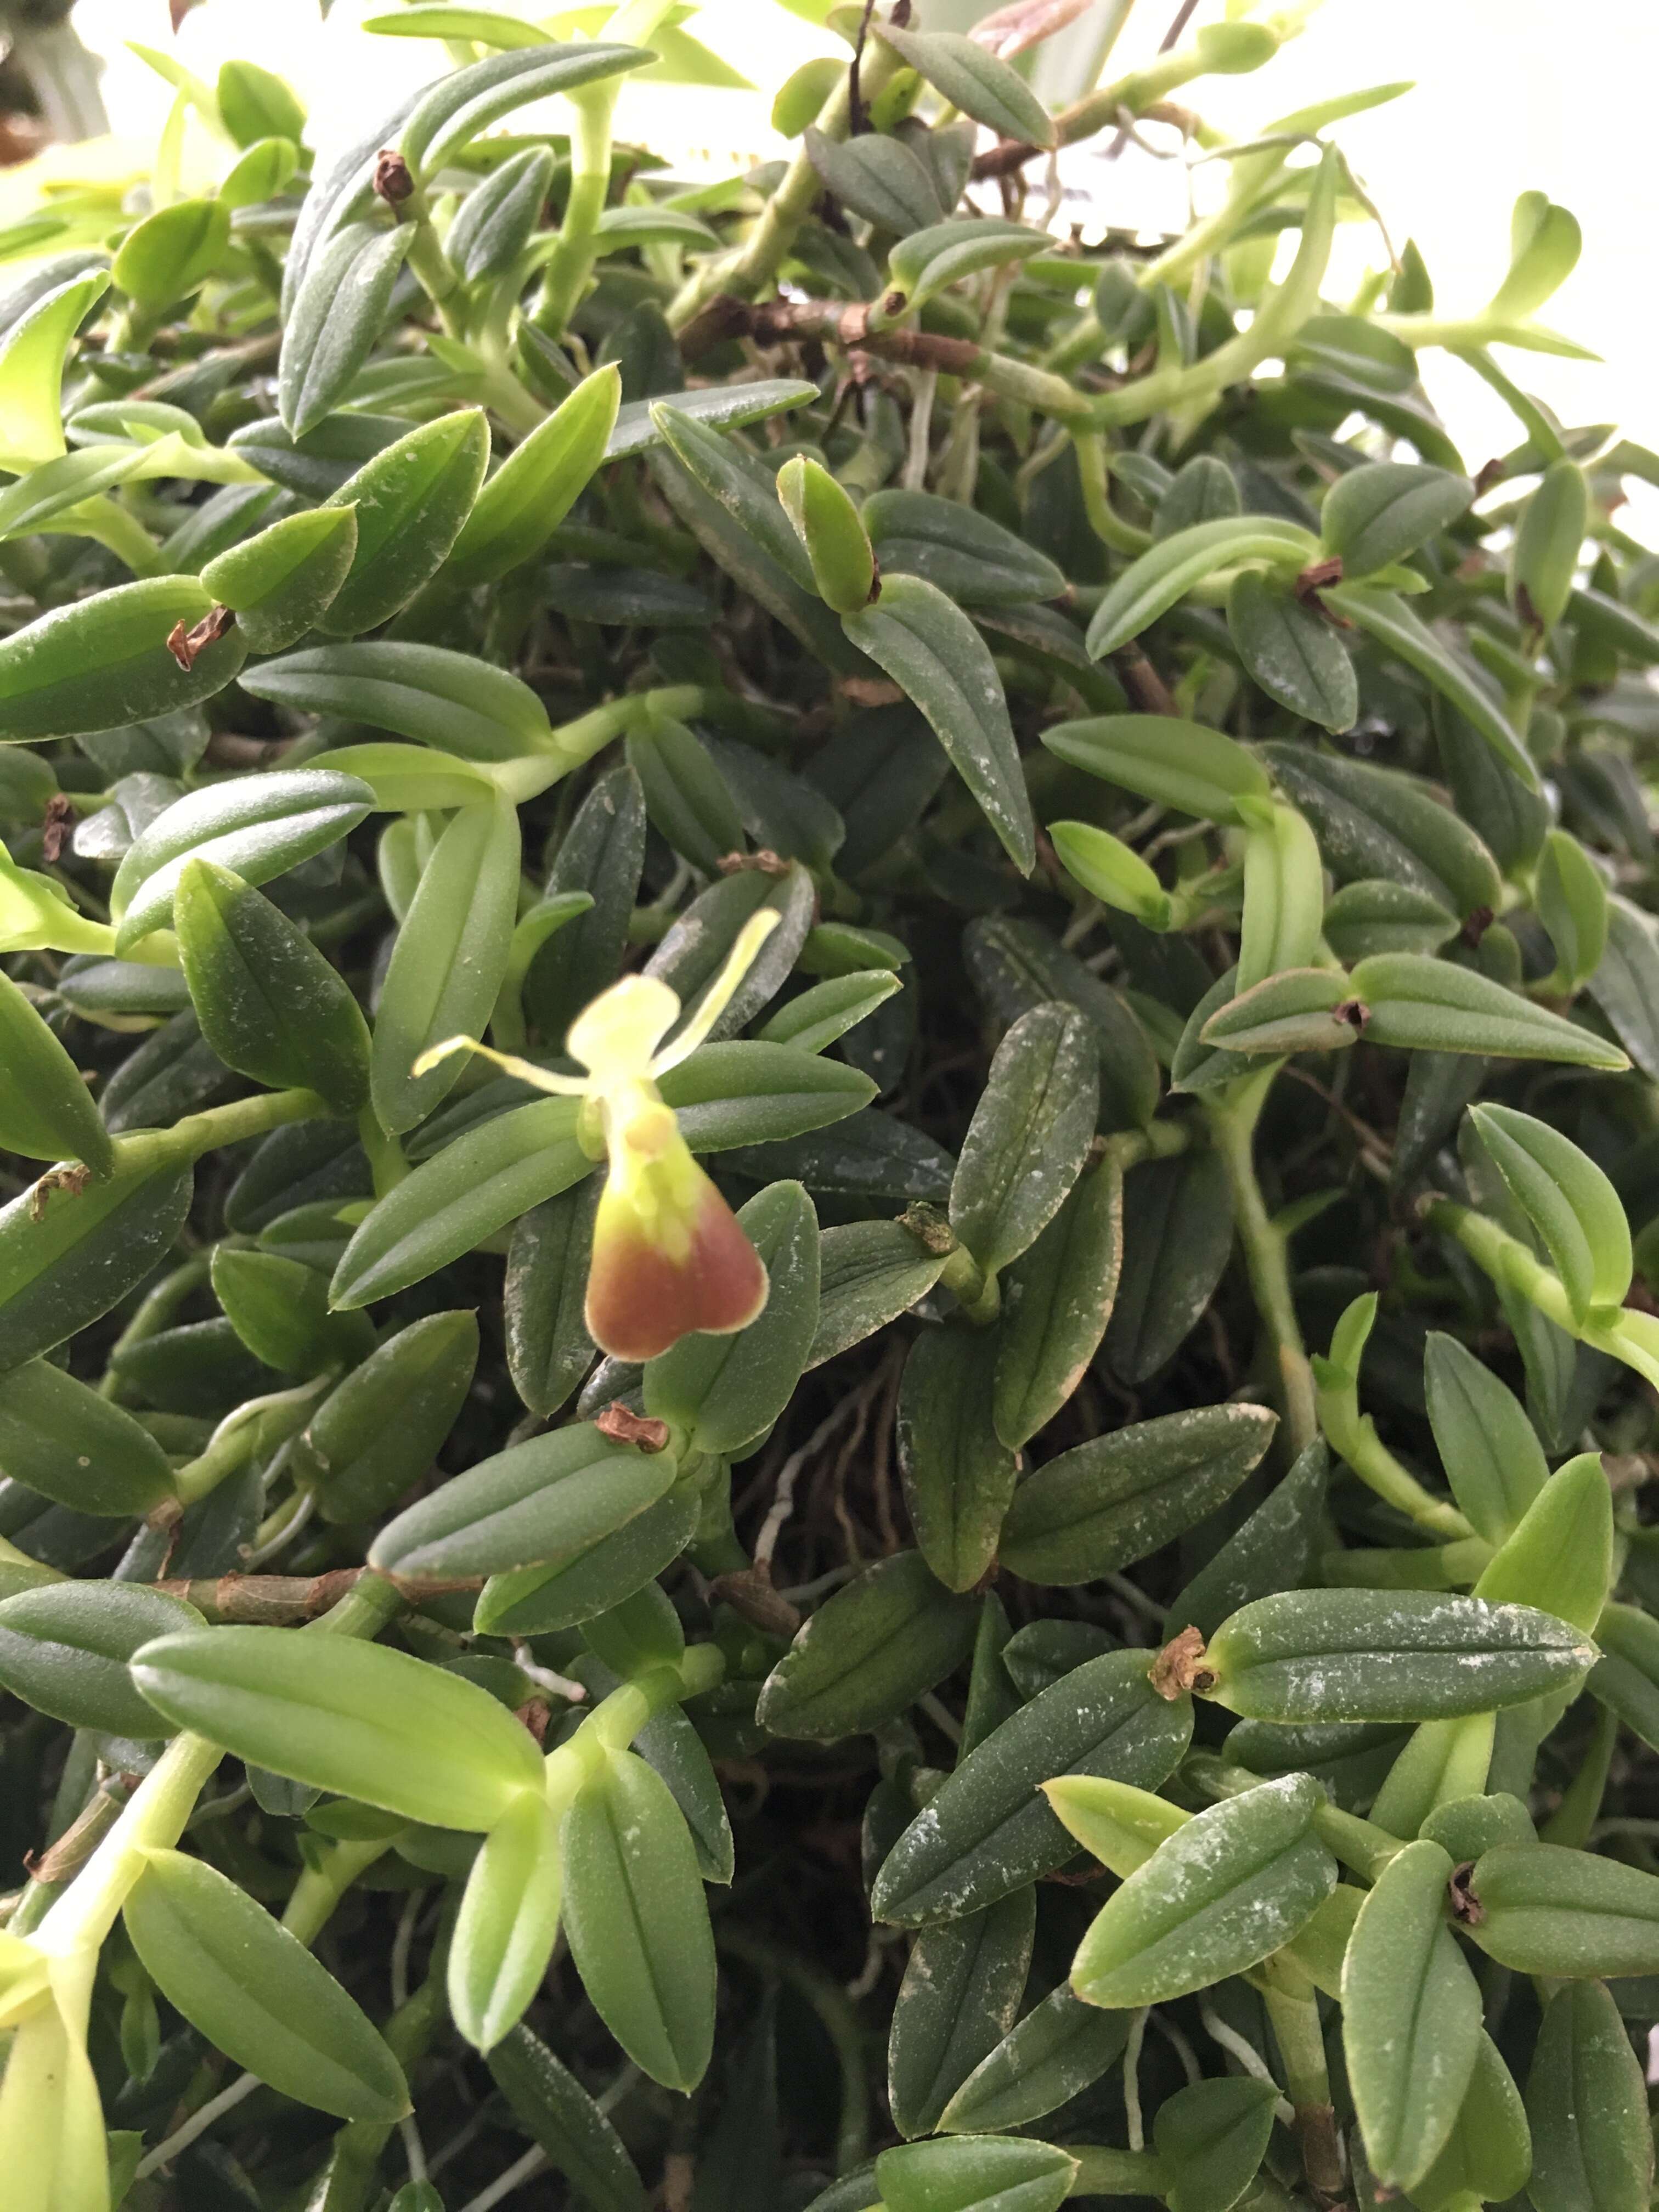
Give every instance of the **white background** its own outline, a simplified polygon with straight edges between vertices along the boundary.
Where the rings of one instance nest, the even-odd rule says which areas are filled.
[[[1506,263],[1509,210],[1518,191],[1539,186],[1574,210],[1585,228],[1584,258],[1544,318],[1605,358],[1592,365],[1507,352],[1505,367],[1571,422],[1619,421],[1630,434],[1659,448],[1659,291],[1654,266],[1659,228],[1659,5],[1650,0],[1327,0],[1304,33],[1256,76],[1207,80],[1177,95],[1234,136],[1248,136],[1277,115],[1338,91],[1401,77],[1416,81],[1406,99],[1340,126],[1337,134],[1399,239],[1414,236],[1427,259],[1443,311],[1478,305],[1492,294]],[[359,134],[405,89],[438,72],[442,50],[424,41],[368,37],[358,27],[364,15],[391,10],[398,0],[338,0],[325,24],[314,0],[205,0],[173,39],[165,0],[80,0],[76,20],[86,41],[108,58],[105,97],[129,158],[139,167],[167,107],[167,90],[123,48],[127,39],[169,48],[205,77],[237,52],[287,75],[309,105],[319,144]],[[725,173],[775,149],[765,121],[772,88],[802,58],[846,49],[769,0],[714,0],[690,27],[762,87],[763,96],[664,87],[634,88],[623,125],[678,162]],[[1425,376],[1472,465],[1515,441],[1515,425],[1496,400],[1459,365],[1425,356]],[[1168,220],[1185,196],[1182,179],[1130,153],[1113,185],[1115,220]],[[1166,27],[1175,0],[1137,0],[1111,73],[1146,58]],[[1379,248],[1355,225],[1344,237],[1336,298]],[[1219,19],[1221,0],[1203,0],[1195,23]]]

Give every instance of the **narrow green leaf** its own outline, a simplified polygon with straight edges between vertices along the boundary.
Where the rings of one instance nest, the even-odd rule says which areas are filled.
[[[1352,993],[1366,1009],[1366,1041],[1409,1050],[1474,1053],[1496,1058],[1540,1059],[1613,1072],[1629,1065],[1624,1054],[1590,1030],[1535,1005],[1483,974],[1445,962],[1408,954],[1382,954],[1360,962],[1349,976]]]
[[[1479,1858],[1465,1884],[1474,1908],[1465,1916],[1468,1932],[1480,1948],[1503,1965],[1523,1973],[1571,1979],[1648,1975],[1659,1971],[1659,1877],[1607,1857],[1551,1844],[1503,1844]]]
[[[209,860],[252,885],[271,879],[341,840],[370,810],[374,794],[366,784],[325,768],[276,770],[206,786],[174,800],[149,823],[123,856],[111,890],[111,911],[117,922],[116,951],[120,954],[172,920],[174,892],[191,860]]]
[[[208,562],[200,571],[203,585],[216,602],[231,607],[251,649],[264,654],[284,651],[310,630],[332,600],[352,566],[356,547],[356,509],[343,507],[319,509],[289,515]]]
[[[1486,1540],[1498,1546],[1506,1540],[1545,1485],[1549,1472],[1536,1432],[1519,1402],[1485,1364],[1452,1336],[1432,1331],[1426,1340],[1424,1377],[1430,1419],[1447,1480],[1459,1508]]]
[[[109,1137],[86,1083],[66,1050],[23,993],[7,976],[0,975],[0,1146],[33,1158],[81,1160],[98,1176],[107,1176],[113,1169],[114,1157]]]
[[[343,2118],[387,2124],[410,2109],[402,2069],[366,2015],[301,1942],[234,1882],[212,1867],[173,1850],[145,1851],[144,1871],[124,1907],[125,1929],[146,1972],[171,2003],[215,2046],[286,2097]]]
[[[1373,641],[1416,670],[1468,720],[1492,749],[1505,769],[1529,792],[1540,788],[1539,773],[1518,736],[1470,669],[1440,639],[1396,592],[1375,586],[1345,584],[1330,587],[1324,594],[1327,603],[1358,625]]]
[[[1193,1712],[1185,1696],[1168,1702],[1152,1689],[1150,1652],[1126,1650],[1086,1662],[1023,1705],[965,1758],[895,1842],[874,1881],[871,1907],[874,1917],[911,1927],[958,1918],[1058,1869],[1073,1854],[1074,1844],[1041,1791],[1041,1785],[1060,1775],[1102,1774],[1150,1790],[1164,1781],[1187,1752]]]
[[[1398,462],[1370,462],[1340,476],[1326,495],[1321,512],[1322,538],[1326,552],[1340,559],[1347,579],[1361,579],[1406,557],[1463,514],[1474,498],[1474,487],[1468,479],[1442,469]]]
[[[368,1097],[369,1041],[367,1025],[349,988],[306,935],[274,905],[229,870],[207,860],[187,860],[178,878],[173,910],[181,961],[204,1038],[225,1064],[271,1087],[314,1090],[337,1114],[352,1115]]]
[[[1047,110],[1023,78],[1009,64],[966,36],[949,32],[920,32],[883,22],[878,35],[910,67],[943,94],[947,102],[1004,137],[1047,148],[1055,143],[1055,126]]]
[[[998,1271],[1026,1250],[1059,1209],[1083,1167],[1099,1111],[1095,1051],[1084,1018],[1062,1005],[1048,1004],[1025,1014],[1008,1030],[998,1049],[963,1143],[951,1192],[951,1226],[983,1268]]]
[[[1528,1606],[1486,1604],[1474,1599],[1423,1591],[1341,1589],[1279,1593],[1249,1603],[1231,1617],[1210,1641],[1203,1665],[1214,1681],[1206,1692],[1243,1717],[1282,1722],[1343,1720],[1425,1720],[1505,1707],[1577,1685],[1595,1657],[1595,1648],[1579,1631]]]
[[[467,1880],[449,1949],[447,1990],[451,2014],[463,2035],[479,2051],[489,2054],[522,2016],[546,1973],[556,1937],[562,1893],[562,1864],[558,1824],[544,1796],[527,1791],[514,1800],[487,1836]]]
[[[141,1740],[170,1734],[135,1687],[129,1667],[134,1653],[155,1637],[199,1627],[202,1617],[193,1607],[173,1597],[118,1582],[61,1581],[17,1591],[0,1601],[0,1683],[29,1705],[70,1725]]]
[[[483,486],[453,548],[446,572],[466,585],[493,581],[533,557],[556,531],[602,463],[616,425],[622,388],[620,372],[613,363],[596,368],[542,423],[520,442]]]
[[[560,1832],[566,1871],[565,1923],[573,1958],[594,2008],[629,2056],[653,2079],[672,2088],[689,2092],[704,2074],[712,2051],[716,1988],[715,1954],[704,1893],[687,1825],[664,1783],[637,1754],[614,1753],[565,1815]]]
[[[1318,556],[1318,541],[1299,525],[1260,515],[1229,517],[1194,526],[1165,538],[1138,558],[1108,589],[1090,622],[1086,644],[1091,655],[1098,659],[1128,642],[1208,578],[1255,564],[1291,576]]]
[[[285,325],[278,373],[277,398],[281,420],[296,439],[316,428],[335,408],[372,352],[388,317],[394,284],[416,234],[416,225],[368,220],[344,224],[310,261]]]
[[[649,1453],[609,1438],[584,1422],[530,1438],[475,1464],[394,1517],[381,1529],[371,1548],[370,1563],[386,1574],[436,1579],[495,1574],[532,1565],[558,1566],[620,1529],[663,1497],[674,1482],[678,1468],[672,1452]]]
[[[1119,1888],[1094,1920],[1073,1963],[1072,1987],[1086,2002],[1115,2009],[1165,2002],[1254,1966],[1292,1937],[1336,1884],[1337,1864],[1310,1826],[1322,1794],[1310,1778],[1297,1776],[1265,1783],[1211,1808],[1176,1829]]]
[[[1211,1511],[1237,1489],[1268,1448],[1278,1418],[1262,1406],[1229,1404],[1166,1415],[1103,1436],[1048,1461],[1018,1488],[1004,1524],[1001,1559],[1010,1571],[1042,1584],[1068,1586],[1091,1580],[1149,1555]]]
[[[1015,1491],[1017,1455],[999,1440],[990,1419],[994,1375],[978,1331],[963,1328],[929,1331],[917,1339],[906,1358],[897,1404],[897,1446],[906,1504],[919,1547],[932,1571],[952,1591],[968,1591],[979,1583],[994,1561],[1005,1514]]]
[[[969,1600],[950,1592],[932,1575],[920,1553],[901,1553],[864,1571],[815,1612],[765,1681],[757,1711],[764,1727],[781,1736],[832,1741],[894,1718],[965,1659],[974,1642],[976,1608]]]
[[[958,1922],[923,1930],[914,1945],[895,2005],[889,2039],[889,2096],[895,2124],[906,2138],[933,2133],[951,2098],[1012,2027],[1030,1969],[1036,1913],[1035,1889],[1027,1887]]]
[[[165,1635],[142,1647],[132,1672],[143,1696],[165,1717],[206,1735],[244,1759],[419,1822],[477,1832],[492,1828],[521,1791],[543,1789],[542,1759],[532,1735],[493,1697],[461,1677],[384,1646],[258,1626],[234,1626]]]
[[[1269,796],[1270,780],[1255,755],[1235,740],[1202,725],[1174,717],[1125,714],[1060,724],[1044,732],[1043,743],[1066,763],[1136,793],[1137,797],[1200,817],[1233,824],[1243,822],[1236,803],[1242,798]]]
[[[457,1035],[481,1037],[493,1012],[508,960],[520,890],[520,836],[517,808],[499,794],[491,804],[465,808],[452,818],[433,852],[397,939],[376,1013],[371,1063],[374,1109],[386,1128],[403,1133],[422,1120],[446,1097],[462,1071],[464,1056],[457,1054],[416,1076],[414,1063],[429,1048]]]
[[[1281,585],[1270,582],[1257,571],[1247,569],[1237,573],[1228,592],[1227,617],[1229,632],[1249,676],[1268,696],[1291,712],[1334,733],[1351,728],[1358,716],[1358,684],[1341,638],[1318,611]]]
[[[490,438],[483,411],[474,407],[444,415],[386,445],[326,496],[327,506],[356,507],[358,540],[350,570],[316,625],[328,635],[350,637],[377,627],[410,599],[439,570],[459,536],[483,485]]]
[[[520,2026],[489,2052],[489,2069],[516,2117],[558,2171],[569,2177],[594,2212],[645,2212],[646,2193],[628,2151],[607,2117],[553,2053],[528,2030]]]
[[[842,619],[848,637],[898,684],[927,720],[1016,866],[1024,874],[1035,865],[1035,826],[1000,677],[986,647],[967,617],[935,587],[918,576],[887,578],[874,605]]]
[[[1410,1844],[1389,1863],[1360,1907],[1344,1963],[1342,1987],[1344,2042],[1351,2087],[1370,2162],[1380,2182],[1409,2191],[1428,2172],[1451,2133],[1476,2063],[1481,2025],[1480,1990],[1445,1922],[1454,1863],[1441,1845],[1424,1839]]]
[[[1643,2212],[1653,2179],[1654,2151],[1643,2071],[1612,1994],[1599,1982],[1579,1980],[1557,1991],[1546,2007],[1526,2090],[1526,2112],[1531,2131],[1533,2161],[1527,2193],[1538,2212]]]

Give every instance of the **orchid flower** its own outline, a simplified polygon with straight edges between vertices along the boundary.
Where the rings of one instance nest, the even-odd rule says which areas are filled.
[[[744,924],[723,967],[684,1025],[665,1044],[681,1012],[681,1000],[666,983],[648,975],[627,975],[588,1004],[568,1029],[566,1049],[589,1071],[584,1078],[560,1075],[465,1036],[452,1037],[427,1051],[414,1065],[417,1075],[457,1050],[479,1052],[504,1071],[547,1092],[583,1102],[576,1134],[586,1149],[607,1156],[608,1171],[595,1225],[586,1301],[587,1331],[603,1351],[633,1362],[654,1358],[691,1331],[727,1334],[745,1327],[763,1308],[769,1287],[765,1267],[723,1197],[692,1155],[656,1083],[705,1042],[780,917],[763,908]]]

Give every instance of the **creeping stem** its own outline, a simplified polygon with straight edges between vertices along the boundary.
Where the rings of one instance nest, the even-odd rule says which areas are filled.
[[[615,107],[623,80],[614,76],[570,94],[575,118],[571,142],[572,173],[568,198],[557,242],[550,258],[532,319],[538,328],[555,337],[562,333],[587,284],[598,252],[600,221],[610,190]],[[623,45],[647,46],[670,11],[673,0],[626,0],[607,25],[606,38]]]
[[[1279,1063],[1274,1062],[1206,1100],[1206,1109],[1213,1142],[1227,1171],[1237,1229],[1255,1302],[1273,1355],[1290,1448],[1293,1456],[1307,1448],[1319,1435],[1314,1382],[1291,1291],[1286,1234],[1271,1219],[1254,1165],[1254,1137],[1261,1112]]]
[[[687,283],[667,312],[671,327],[679,331],[716,293],[726,292],[746,300],[771,289],[796,234],[823,186],[803,143],[744,241],[731,258],[711,259]],[[842,76],[818,116],[816,127],[824,138],[844,142],[852,126],[850,74]],[[860,64],[861,97],[866,101],[892,79],[901,66],[896,52],[878,40],[867,46]]]

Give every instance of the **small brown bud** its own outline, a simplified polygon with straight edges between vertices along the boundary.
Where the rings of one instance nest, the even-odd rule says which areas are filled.
[[[1475,908],[1466,918],[1460,933],[1460,941],[1471,949],[1478,947],[1487,930],[1492,926],[1495,917],[1493,909],[1488,904]]]
[[[915,1236],[930,1254],[946,1255],[957,1249],[957,1241],[945,1218],[938,1208],[925,1201],[911,1202],[899,1218],[901,1225]]]
[[[1362,1000],[1352,998],[1340,1003],[1333,1011],[1334,1019],[1352,1028],[1358,1033],[1362,1033],[1369,1020],[1370,1011]]]
[[[752,872],[771,877],[781,877],[788,874],[790,864],[769,848],[762,848],[751,854],[735,851],[721,856],[717,864],[722,878]]]
[[[1212,1688],[1216,1677],[1205,1665],[1206,1643],[1197,1626],[1188,1626],[1158,1654],[1147,1677],[1158,1697],[1173,1703],[1184,1693]]]
[[[550,1717],[550,1709],[544,1701],[535,1698],[516,1709],[514,1716],[532,1736],[539,1747],[544,1744]]]
[[[1297,597],[1305,602],[1316,592],[1342,580],[1343,562],[1339,555],[1310,564],[1301,571],[1295,580],[1294,588]]]
[[[1452,1915],[1461,1926],[1474,1927],[1480,1925],[1486,1917],[1485,1910],[1470,1885],[1474,1863],[1468,1862],[1455,1867],[1448,1884]]]
[[[410,200],[416,190],[415,179],[404,156],[394,149],[382,148],[377,157],[373,179],[373,191],[394,209]]]
[[[68,843],[77,817],[73,803],[64,793],[53,793],[46,808],[42,829],[42,856],[48,866],[57,864]]]
[[[670,1432],[666,1422],[635,1414],[623,1401],[616,1401],[605,1409],[594,1424],[599,1432],[612,1441],[633,1445],[648,1455],[661,1452],[668,1443]]]

